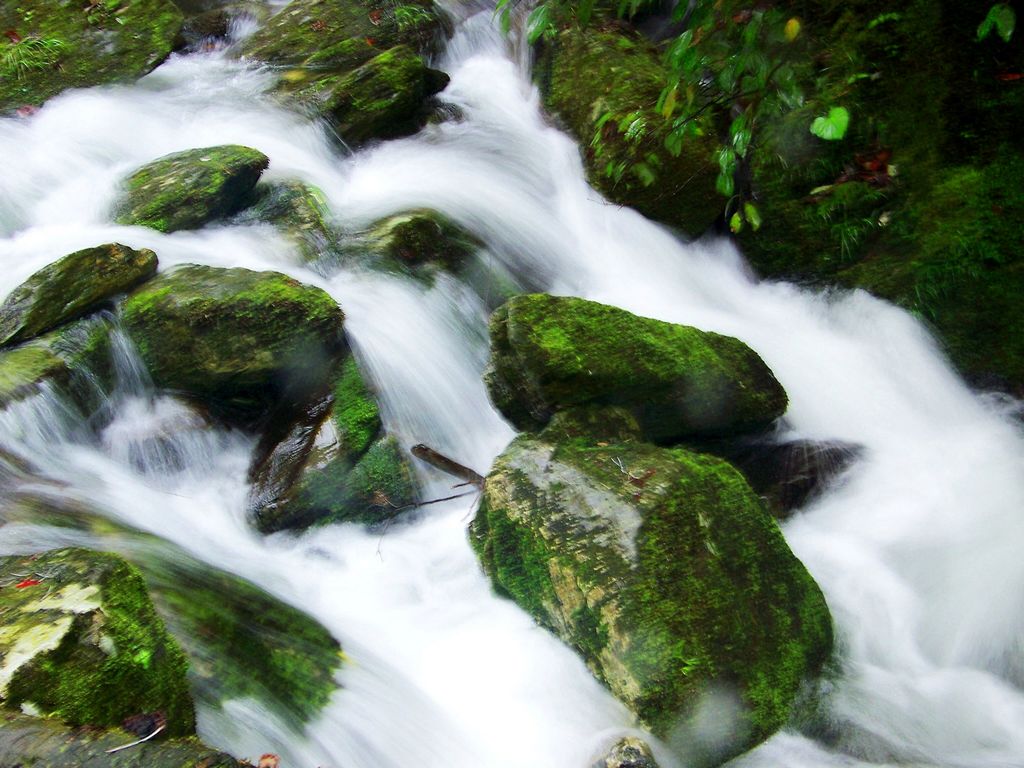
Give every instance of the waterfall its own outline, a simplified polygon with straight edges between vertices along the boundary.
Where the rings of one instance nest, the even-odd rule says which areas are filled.
[[[537,94],[486,10],[462,18],[438,65],[453,77],[443,96],[461,116],[354,154],[339,151],[322,127],[278,107],[266,92],[274,78],[213,51],[175,57],[136,84],[67,92],[27,119],[0,119],[0,264],[0,295],[65,253],[110,241],[156,250],[162,269],[179,262],[278,270],[325,289],[343,306],[354,351],[380,391],[384,421],[405,447],[423,441],[483,473],[515,433],[490,406],[480,377],[487,358],[487,302],[455,278],[442,277],[429,284],[345,266],[327,276],[303,266],[291,244],[265,224],[223,224],[169,235],[108,222],[119,180],[142,163],[177,150],[232,142],[255,147],[271,157],[266,180],[303,179],[322,190],[336,224],[349,232],[408,208],[434,207],[482,239],[487,258],[526,288],[595,299],[644,315],[737,336],[763,356],[792,401],[779,437],[844,440],[864,446],[857,464],[785,526],[786,539],[823,588],[837,625],[837,661],[822,690],[822,714],[811,735],[785,731],[736,762],[746,768],[893,764],[931,766],[1024,766],[1024,444],[1012,403],[972,393],[958,378],[925,328],[913,317],[863,293],[818,293],[752,279],[736,249],[721,239],[687,243],[628,209],[610,204],[587,186],[577,146],[542,116]],[[113,418],[96,438],[76,414],[47,392],[0,413],[0,447],[31,460],[51,483],[45,493],[86,501],[111,519],[173,542],[204,561],[237,573],[314,616],[340,640],[349,660],[340,673],[341,687],[319,718],[298,735],[255,700],[199,711],[200,736],[244,758],[279,751],[288,767],[443,768],[582,768],[632,724],[629,713],[594,680],[580,659],[511,603],[493,595],[465,538],[473,503],[465,498],[428,508],[382,535],[347,524],[318,528],[299,536],[255,534],[245,521],[246,467],[254,444],[246,435],[208,426],[184,404],[152,389],[128,344],[118,343],[119,381],[107,397]],[[0,529],[3,554],[92,541],[89,533],[16,522]],[[424,473],[428,493],[448,489],[444,478]]]

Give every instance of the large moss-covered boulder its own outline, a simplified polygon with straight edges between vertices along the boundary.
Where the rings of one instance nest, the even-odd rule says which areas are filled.
[[[544,424],[559,409],[591,403],[620,405],[634,410],[649,438],[659,442],[699,436],[736,434],[766,428],[787,409],[787,395],[770,370],[753,350],[735,338],[637,316],[621,309],[577,298],[534,294],[514,297],[491,316],[491,363],[485,376],[492,401],[514,425],[524,429]]]
[[[580,653],[595,674],[656,734],[694,765],[715,765],[761,741],[786,723],[802,680],[818,670],[831,651],[831,619],[820,589],[789,549],[777,525],[737,470],[723,460],[681,449],[667,449],[637,442],[551,441],[544,437],[520,436],[497,459],[486,481],[482,502],[471,527],[471,541],[497,591],[508,596]],[[734,717],[724,724],[725,738],[709,740],[698,724],[709,706],[725,700]]]
[[[252,191],[270,160],[256,149],[235,145],[224,145],[174,153],[158,159],[138,169],[126,180],[124,191],[115,206],[115,217],[118,224],[146,226],[164,232],[198,228],[210,222],[234,213],[252,202]]]
[[[558,116],[581,144],[589,181],[611,201],[632,207],[647,217],[674,226],[693,238],[702,234],[723,215],[724,201],[714,189],[718,168],[716,159],[717,141],[710,120],[699,123],[704,135],[687,138],[675,156],[665,148],[664,142],[671,122],[654,110],[668,77],[661,52],[644,39],[617,26],[593,24],[586,29],[573,25],[556,36],[537,70],[546,108]]]
[[[384,433],[375,396],[367,385],[355,359],[351,357],[343,363],[332,394],[318,402],[278,434],[269,430],[257,451],[250,473],[253,484],[249,505],[253,524],[263,532],[300,528],[316,523],[349,521],[376,524],[386,521],[413,502],[416,492],[414,478],[405,455],[395,440]]]
[[[280,273],[183,265],[162,273],[129,296],[122,309],[123,323],[158,386],[185,392],[206,401],[257,410],[282,401],[301,402],[312,393],[329,389],[336,363],[345,348],[342,311],[324,290],[300,283]]]
[[[427,264],[435,264],[450,270],[459,270],[482,246],[481,242],[441,213],[428,209],[419,209],[395,215],[375,223],[370,229],[367,238],[369,249],[377,255],[403,265],[415,267]]]
[[[13,291],[0,306],[0,346],[30,339],[84,314],[101,302],[132,288],[155,274],[157,267],[156,254],[146,249],[137,251],[121,244],[108,244],[75,252],[56,261],[35,273]]]
[[[71,725],[117,726],[132,716],[160,712],[166,719],[168,735],[184,735],[194,732],[193,711],[186,678],[187,664],[185,656],[166,630],[151,604],[143,579],[135,569],[117,556],[80,549],[63,549],[36,556],[4,558],[0,563],[0,603],[4,609],[0,615],[0,695],[4,707],[55,718]]]
[[[113,753],[108,752],[137,741],[150,733],[116,728],[72,728],[50,720],[45,720],[0,710],[0,764],[5,768],[130,768],[251,768],[251,764],[205,746],[196,737],[151,740]]]
[[[66,89],[134,79],[148,73],[169,55],[182,25],[182,15],[170,0],[104,0],[100,2],[81,2],[74,0],[14,0],[0,4],[0,28],[11,31],[0,39],[0,113],[22,105],[37,105]]]
[[[379,54],[352,71],[327,75],[313,71],[308,79],[294,77],[284,81],[280,89],[315,113],[327,118],[338,135],[349,145],[360,145],[372,139],[388,139],[415,133],[424,125],[430,111],[425,99],[446,87],[449,77],[442,72],[427,67],[422,58],[407,46],[401,44]]]
[[[14,347],[0,350],[0,409],[34,395],[47,388],[65,395],[86,412],[92,412],[100,403],[100,394],[111,384],[111,323],[103,317],[92,317],[73,322],[45,335]]]

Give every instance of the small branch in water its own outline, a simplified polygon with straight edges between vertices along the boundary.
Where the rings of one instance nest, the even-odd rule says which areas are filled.
[[[139,745],[153,738],[165,729],[166,725],[160,725],[151,733],[145,737],[124,745],[105,750],[105,753],[111,754]]]
[[[470,484],[482,489],[484,484],[484,477],[473,470],[447,457],[424,444],[416,444],[411,450],[412,454],[419,459],[444,472],[465,481],[465,484]]]

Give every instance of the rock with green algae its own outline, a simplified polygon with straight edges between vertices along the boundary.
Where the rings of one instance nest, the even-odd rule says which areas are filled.
[[[382,427],[375,395],[366,383],[354,357],[349,357],[342,365],[332,394],[318,402],[278,432],[268,431],[261,442],[250,470],[252,486],[249,502],[249,514],[256,528],[266,533],[287,529],[302,528],[315,523],[351,521],[374,524],[389,520],[395,509],[412,503],[416,495],[415,481],[406,457],[395,439],[386,435]]]
[[[254,768],[250,764],[208,747],[194,737],[163,739],[158,738],[111,754],[107,751],[135,742],[149,733],[137,733],[117,728],[71,728],[56,722],[0,710],[0,768],[149,768]]]
[[[665,449],[642,443],[579,439],[556,442],[544,435],[518,437],[495,462],[470,531],[471,541],[497,591],[513,600],[580,653],[591,669],[656,734],[695,765],[716,765],[762,741],[786,723],[803,680],[817,672],[831,652],[831,620],[823,595],[800,561],[790,551],[778,527],[736,469],[720,459],[681,449]],[[704,742],[698,722],[708,701],[726,698],[733,710],[724,741]]]
[[[164,272],[131,294],[123,304],[122,322],[158,387],[182,391],[208,403],[249,411],[263,411],[275,404],[304,403],[309,396],[330,389],[334,368],[346,348],[343,330],[344,314],[327,292],[275,272],[257,272],[240,268],[227,269],[184,264]]]
[[[414,267],[430,263],[439,265],[449,270],[457,270],[463,267],[476,251],[482,247],[480,241],[442,214],[431,209],[419,209],[399,214],[380,221],[371,226],[367,236],[368,246],[374,253],[401,264]]]
[[[285,80],[304,78],[303,71],[342,74],[352,71],[380,53],[397,45],[407,45],[421,52],[430,52],[442,27],[442,19],[430,0],[417,0],[399,5],[376,1],[354,0],[293,0],[272,17],[265,25],[242,44],[240,52],[244,56],[270,64],[294,69],[285,73]]]
[[[111,361],[111,322],[104,317],[96,316],[73,322],[45,335],[11,348],[0,350],[0,408],[30,397],[48,387],[66,396],[88,414],[100,405],[102,391],[109,388],[112,376]]]
[[[605,756],[598,760],[591,768],[659,768],[648,746],[641,740],[635,737],[625,737],[616,743]]]
[[[584,404],[616,404],[634,410],[648,438],[659,442],[716,435],[732,435],[764,429],[785,412],[788,397],[768,367],[751,348],[734,338],[634,315],[624,310],[577,298],[532,294],[515,297],[493,313],[490,324],[491,360],[485,378],[492,401],[512,423],[523,429],[545,424],[557,410]]]
[[[304,107],[328,120],[340,138],[353,147],[375,139],[388,139],[416,133],[426,122],[431,110],[426,100],[447,86],[449,78],[442,72],[427,67],[422,58],[407,46],[401,44],[379,54],[352,71],[335,74],[317,73],[309,79],[295,78],[283,80],[279,90]]]
[[[0,40],[0,113],[25,105],[37,105],[67,89],[135,79],[152,70],[170,54],[183,23],[182,13],[168,0],[109,0],[93,3],[70,0],[12,0],[0,4],[0,28],[13,32]]]
[[[253,190],[269,162],[268,158],[257,150],[235,144],[182,151],[165,156],[143,166],[131,174],[125,182],[121,196],[115,204],[115,218],[118,224],[146,226],[162,232],[195,229],[215,220],[231,215],[251,203]]]
[[[73,530],[88,547],[117,553],[138,568],[148,588],[155,609],[189,660],[189,683],[197,708],[217,708],[232,700],[254,700],[297,729],[313,720],[339,687],[335,676],[345,657],[333,636],[312,617],[272,596],[245,579],[199,561],[166,540],[118,524],[79,501],[39,491],[46,479],[32,476],[32,486],[0,501],[0,521],[65,531]],[[27,471],[16,468],[23,477]]]
[[[155,612],[140,573],[116,555],[74,548],[50,551],[37,556],[13,556],[0,560],[0,656],[0,696],[3,706],[61,720],[68,725],[117,726],[134,715],[159,712],[166,718],[168,735],[177,736],[194,733],[194,714],[188,687],[186,658]]]
[[[131,289],[154,275],[157,269],[157,255],[149,249],[135,250],[117,243],[77,251],[58,260],[36,272],[14,290],[0,306],[0,346],[13,344],[32,338],[85,314],[102,302]]]
[[[256,189],[256,202],[238,217],[243,222],[256,221],[273,225],[290,239],[296,247],[303,263],[315,263],[337,249],[339,239],[330,222],[330,214],[323,194],[318,188],[301,181],[290,180],[258,185]]]
[[[667,151],[664,142],[671,123],[654,109],[669,75],[660,52],[652,44],[618,26],[595,24],[583,29],[573,26],[559,33],[536,68],[546,108],[560,118],[582,146],[589,181],[611,201],[632,207],[649,218],[674,226],[691,237],[699,236],[721,218],[725,205],[715,186],[718,169],[716,155],[718,144],[710,121],[700,122],[703,135],[686,138],[677,156]],[[619,127],[623,120],[632,126],[644,125],[635,139],[627,137]]]

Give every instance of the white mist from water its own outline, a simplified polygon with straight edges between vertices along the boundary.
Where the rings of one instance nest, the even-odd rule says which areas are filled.
[[[406,446],[422,440],[483,472],[513,434],[488,403],[479,377],[486,359],[486,307],[469,289],[448,278],[429,288],[403,278],[344,269],[328,279],[302,268],[288,243],[266,226],[217,226],[169,235],[109,224],[107,213],[121,178],[137,166],[167,152],[228,142],[254,146],[272,158],[266,179],[300,178],[321,187],[340,226],[353,231],[380,217],[415,207],[436,207],[485,240],[490,254],[527,285],[604,301],[642,314],[738,336],[763,355],[791,396],[785,436],[848,440],[864,446],[863,457],[840,484],[786,525],[787,540],[823,587],[836,620],[840,667],[822,706],[828,745],[786,732],[736,762],[753,768],[891,763],[937,766],[1024,766],[1024,449],[1020,433],[996,401],[976,398],[958,381],[926,332],[907,315],[863,294],[817,295],[749,279],[737,254],[724,242],[684,244],[630,210],[608,204],[586,186],[575,144],[541,119],[538,99],[484,12],[461,23],[441,65],[453,78],[444,96],[464,117],[343,159],[319,127],[279,109],[263,94],[272,80],[215,54],[176,57],[135,86],[73,92],[54,100],[29,120],[0,120],[0,237],[0,294],[70,250],[112,241],[156,249],[162,266],[190,262],[283,271],[330,291],[346,311],[352,344],[381,391],[385,422]],[[351,660],[339,677],[344,686],[301,743],[255,702],[235,702],[223,712],[201,712],[202,735],[249,758],[273,744],[289,764],[354,768],[584,766],[597,750],[629,727],[630,717],[592,678],[578,659],[511,604],[492,596],[465,539],[469,503],[436,506],[381,538],[349,525],[320,529],[299,537],[255,535],[243,520],[250,440],[232,433],[196,433],[194,413],[137,385],[119,401],[117,416],[96,445],[38,412],[51,401],[33,401],[0,418],[0,439],[24,450],[80,498],[123,522],[165,537],[207,561],[241,574],[314,615],[341,640]],[[45,546],[58,533],[8,526],[0,536],[4,550]],[[170,436],[177,459],[164,467],[143,446]],[[438,476],[426,476],[430,493],[448,487]]]

